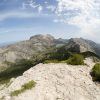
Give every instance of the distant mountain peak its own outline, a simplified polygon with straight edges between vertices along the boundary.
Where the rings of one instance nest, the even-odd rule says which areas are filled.
[[[73,38],[69,39],[69,41],[77,42],[81,42],[79,41],[84,42],[86,41],[86,40],[82,38]]]
[[[31,37],[30,36],[30,40],[37,39],[47,39],[54,40],[55,39],[52,35],[48,34],[37,34],[39,35],[35,35]]]
[[[71,50],[75,52],[84,52],[88,51],[98,54],[96,55],[100,55],[100,45],[95,43],[94,41],[93,43],[93,41],[81,38],[72,38],[70,39],[69,40],[69,41],[67,45],[66,44],[66,48]]]

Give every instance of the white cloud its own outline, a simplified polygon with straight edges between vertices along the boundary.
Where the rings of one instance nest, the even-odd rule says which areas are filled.
[[[52,21],[56,23],[60,21],[58,19],[54,19],[54,20]]]
[[[99,34],[96,32],[99,32],[100,33],[100,30],[98,29],[98,25],[100,27],[100,2],[99,0],[57,0],[58,4],[56,12],[55,12],[59,17],[60,23],[61,21],[61,20],[65,23],[69,24],[74,25],[80,28],[82,36],[83,35],[87,35],[88,37],[87,33],[88,34],[92,36],[97,35],[95,34]],[[99,30],[99,31],[97,31],[95,30]]]
[[[33,0],[29,0],[28,2],[24,2],[24,5],[27,6],[28,6],[34,9],[36,8],[39,14],[40,13],[41,13],[43,9],[43,6],[39,4],[35,4],[37,3]],[[44,1],[44,3],[45,3],[45,2]],[[22,5],[22,7],[23,7],[23,6]]]
[[[43,9],[44,8],[40,5],[39,4],[38,11],[40,13],[41,13]]]
[[[30,18],[34,17],[34,14],[32,13],[23,12],[13,11],[15,12],[10,12],[6,13],[8,12],[0,14],[0,21],[2,21],[9,18]]]
[[[40,5],[34,4],[36,3],[32,0],[30,0],[28,4],[26,4],[33,8],[36,8]]]
[[[41,17],[39,16],[44,17],[49,17],[53,15],[45,14],[40,14],[31,12],[27,12],[23,11],[24,12],[20,11],[13,11],[11,12],[0,13],[0,21],[4,21],[4,20],[12,18],[30,18]]]
[[[56,8],[54,5],[47,5],[47,7],[46,8],[51,11],[53,12]]]

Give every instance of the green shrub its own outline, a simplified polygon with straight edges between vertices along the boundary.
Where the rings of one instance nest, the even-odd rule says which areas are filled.
[[[17,66],[26,67],[32,66],[31,67],[34,65],[34,61],[30,59],[29,60],[27,59],[23,59],[16,61],[17,62],[13,65],[11,66],[19,67]]]
[[[35,83],[32,79],[32,81],[30,81],[27,83],[23,85],[22,85],[21,89],[13,91],[12,93],[11,91],[11,96],[17,96],[25,91],[30,89],[34,87],[35,87],[36,83],[36,81]]]
[[[67,60],[63,60],[61,61],[59,62],[61,63],[67,63]]]
[[[70,53],[72,52],[67,51],[64,46],[59,48],[58,48],[51,52],[46,55],[48,56],[47,59],[52,60],[59,60],[60,61],[68,59],[72,54]]]
[[[23,89],[19,89],[21,90],[16,90],[12,92],[11,91],[11,96],[17,96],[23,92],[24,92]]]
[[[84,65],[84,57],[82,55],[78,54],[75,54],[67,60],[67,63],[73,65]]]
[[[22,88],[26,89],[24,90],[31,89],[33,87],[35,87],[36,81],[35,83],[32,79],[32,81],[30,81],[27,83],[23,85],[22,84]]]
[[[97,63],[97,65],[96,63],[92,69],[91,75],[92,75],[94,81],[99,81],[100,83],[100,63]]]
[[[59,63],[61,61],[55,60],[46,60],[42,63],[46,64],[51,63]]]
[[[95,57],[99,59],[100,59],[100,57],[93,52],[88,51],[80,53],[81,54],[86,58],[89,57]]]

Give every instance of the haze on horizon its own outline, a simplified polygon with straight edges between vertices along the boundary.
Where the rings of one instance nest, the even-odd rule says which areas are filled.
[[[37,34],[50,34],[57,38],[73,38],[71,37],[77,38],[75,37],[80,37],[92,40],[96,42],[100,43],[100,0],[0,0],[0,44],[3,43],[22,40],[29,39],[29,37],[34,35]]]

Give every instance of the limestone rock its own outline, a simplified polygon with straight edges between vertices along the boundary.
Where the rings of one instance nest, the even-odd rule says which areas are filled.
[[[3,96],[4,98],[4,100],[100,100],[100,86],[98,86],[93,82],[91,77],[90,75],[90,71],[92,67],[94,64],[91,59],[89,59],[89,58],[85,60],[85,64],[86,62],[88,66],[84,65],[85,66],[74,66],[61,63],[57,64],[49,63],[51,64],[42,64],[42,63],[35,66],[31,68],[25,72],[24,72],[22,76],[17,77],[11,84],[10,86],[2,90],[0,90],[0,96]],[[30,80],[34,80],[36,82],[36,86],[30,90],[25,91],[25,92],[18,95],[19,96],[11,97],[10,95],[11,91],[13,91],[21,88],[22,85],[30,81]]]

